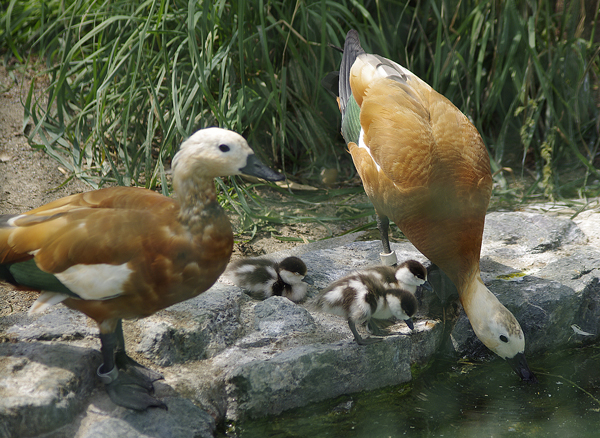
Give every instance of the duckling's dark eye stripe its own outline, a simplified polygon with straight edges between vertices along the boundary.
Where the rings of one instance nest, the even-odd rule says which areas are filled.
[[[223,152],[227,152],[231,149],[230,148],[229,146],[225,144],[221,144],[220,146],[219,144],[219,149]]]

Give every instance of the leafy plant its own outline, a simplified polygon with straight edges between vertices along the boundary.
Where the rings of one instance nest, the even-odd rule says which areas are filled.
[[[137,184],[169,191],[166,164],[182,139],[198,128],[216,125],[242,132],[263,160],[283,170],[294,179],[316,185],[321,168],[337,168],[342,182],[355,176],[339,132],[339,113],[335,100],[320,87],[321,78],[339,66],[340,55],[327,44],[342,46],[348,28],[358,29],[365,50],[398,60],[446,96],[473,120],[489,148],[497,183],[496,192],[506,194],[511,190],[505,169],[532,178],[532,184],[514,197],[523,199],[538,194],[549,197],[593,195],[599,193],[599,111],[600,44],[596,26],[600,1],[496,0],[338,0],[262,0],[256,1],[147,0],[138,4],[122,0],[13,0],[1,2],[0,43],[6,57],[16,57],[19,63],[33,53],[45,59],[47,68],[39,77],[50,80],[46,92],[36,96],[37,84],[33,83],[24,102],[32,146],[42,148],[82,179],[97,187],[109,181],[124,185]]]

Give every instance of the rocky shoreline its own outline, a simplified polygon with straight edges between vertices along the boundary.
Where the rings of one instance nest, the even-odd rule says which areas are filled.
[[[391,327],[394,334],[373,345],[357,346],[344,319],[312,310],[309,300],[330,283],[350,271],[378,263],[380,243],[356,241],[360,233],[300,246],[268,256],[279,259],[289,255],[299,255],[307,265],[312,283],[307,302],[298,305],[280,296],[257,302],[228,281],[227,273],[207,293],[142,320],[125,323],[125,330],[133,334],[127,347],[130,353],[146,365],[164,374],[165,380],[156,384],[156,395],[164,400],[170,410],[131,411],[112,404],[94,373],[101,361],[95,325],[83,315],[60,306],[34,317],[19,311],[0,319],[0,437],[32,436],[121,437],[214,437],[215,423],[280,413],[285,410],[341,395],[409,382],[413,365],[426,364],[439,350],[455,357],[494,357],[475,336],[459,305],[442,303],[436,294],[422,295],[413,333],[402,322]],[[536,370],[536,354],[599,342],[600,332],[600,213],[591,211],[573,221],[548,214],[526,213],[489,213],[486,219],[481,264],[483,280],[520,322],[527,338],[526,351],[532,370]],[[391,245],[401,260],[412,258],[425,262],[423,257],[408,241]]]

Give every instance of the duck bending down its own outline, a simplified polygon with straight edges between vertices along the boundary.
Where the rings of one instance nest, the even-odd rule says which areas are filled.
[[[490,349],[509,362],[518,375],[524,380],[537,381],[528,366],[524,355],[525,341],[523,332],[517,320],[484,285],[480,275],[479,261],[486,210],[491,196],[492,184],[489,156],[477,129],[452,103],[411,72],[398,64],[381,56],[368,54],[361,47],[357,32],[352,30],[347,33],[340,69],[337,89],[339,106],[342,116],[341,130],[366,192],[376,210],[384,253],[383,258],[395,264],[395,257],[390,248],[388,236],[389,219],[393,220],[416,248],[443,271],[457,288],[462,305],[478,338]]]
[[[230,269],[232,273],[233,281],[240,287],[262,298],[267,298],[273,296],[283,296],[294,302],[300,302],[306,295],[308,285],[302,281],[306,275],[307,268],[304,262],[300,258],[293,256],[289,256],[278,262],[269,259],[259,258],[251,258],[239,259],[233,262]]]
[[[366,271],[353,273],[335,281],[319,294],[315,303],[317,309],[346,318],[350,329],[359,346],[381,341],[381,338],[362,338],[356,329],[356,324],[367,323],[375,335],[382,336],[389,334],[385,331],[379,329],[376,324],[368,324],[374,319],[379,321],[393,317],[404,321],[411,330],[415,328],[411,318],[416,312],[418,305],[416,297],[409,291],[397,288],[389,288],[374,271]]]
[[[258,160],[244,138],[236,133],[218,128],[208,128],[196,132],[183,143],[172,161],[174,200],[144,188],[114,187],[68,196],[22,214],[0,216],[0,278],[19,288],[43,292],[31,308],[36,312],[59,302],[96,320],[99,328],[103,361],[97,372],[113,403],[140,411],[152,406],[166,407],[163,402],[152,397],[153,382],[163,376],[143,367],[128,356],[125,351],[121,320],[145,317],[176,303],[192,298],[207,290],[224,271],[232,253],[233,237],[231,226],[226,215],[217,201],[214,180],[218,176],[246,174],[270,180],[280,180],[284,177],[265,166]]]

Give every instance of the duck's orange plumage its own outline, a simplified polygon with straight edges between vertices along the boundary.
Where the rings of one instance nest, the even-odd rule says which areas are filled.
[[[180,207],[177,201],[146,189],[126,187],[116,187],[66,197],[26,213],[12,222],[13,228],[0,228],[0,241],[11,241],[0,258],[2,264],[25,260],[34,256],[36,265],[46,273],[59,274],[76,265],[126,264],[131,272],[114,298],[96,300],[67,298],[63,304],[82,312],[99,322],[104,332],[112,331],[117,320],[149,316],[159,310],[192,297],[209,288],[224,270],[231,255],[233,243],[232,230],[225,214],[215,203],[214,208],[208,203],[203,219],[188,233],[188,228],[178,220]]]
[[[149,396],[156,373],[147,372],[125,355],[120,320],[145,317],[171,305],[191,298],[207,290],[224,271],[232,253],[233,241],[232,229],[226,215],[217,202],[213,177],[244,173],[270,179],[284,178],[260,163],[242,137],[235,133],[217,128],[209,128],[196,133],[183,143],[173,162],[173,184],[177,199],[172,199],[142,188],[115,187],[66,197],[20,215],[0,215],[0,276],[17,287],[45,292],[33,307],[61,302],[92,317],[99,325],[104,363],[98,373],[106,384],[113,401],[129,408],[144,409],[149,406],[163,406],[161,402]],[[120,377],[117,368],[125,372],[125,377]]]
[[[423,83],[417,82],[422,88],[410,87],[392,80],[380,80],[368,89],[363,97],[360,118],[363,129],[363,140],[369,149],[359,147],[355,142],[349,142],[349,149],[366,190],[378,213],[393,220],[416,247],[447,273],[457,286],[470,282],[479,258],[485,214],[490,197],[492,184],[489,160],[485,147],[476,129],[450,102]],[[350,80],[351,88],[364,89],[359,70],[353,68]]]
[[[486,210],[491,196],[492,182],[488,152],[476,128],[451,102],[405,68],[385,58],[365,53],[360,44],[357,33],[352,30],[347,35],[339,75],[338,100],[342,116],[342,132],[366,191],[376,210],[385,253],[391,253],[387,233],[387,223],[390,218],[420,251],[447,274],[457,288],[464,308],[478,337],[492,350],[513,363],[515,370],[524,379],[535,380],[523,357],[524,341],[522,330],[513,315],[484,286],[480,276],[479,261]]]

